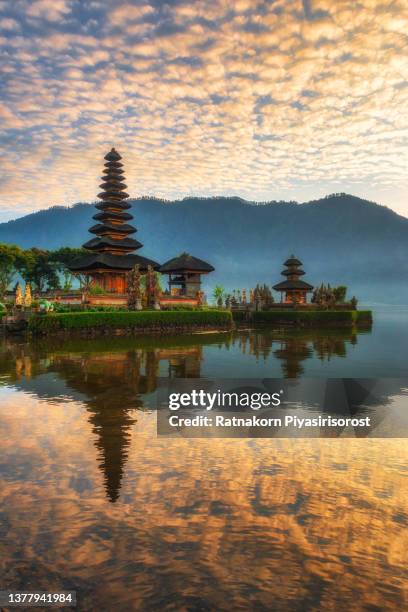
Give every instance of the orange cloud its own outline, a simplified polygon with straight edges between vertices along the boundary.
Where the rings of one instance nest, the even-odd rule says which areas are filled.
[[[405,37],[408,9],[403,2],[363,0],[358,4],[314,0],[307,15],[300,1],[281,2],[258,9],[254,1],[204,0],[199,3],[155,7],[147,2],[83,2],[80,7],[64,0],[38,0],[27,7],[26,18],[36,20],[36,33],[25,36],[10,28],[0,42],[4,68],[1,137],[4,141],[8,185],[2,184],[1,205],[21,211],[51,204],[93,199],[96,193],[101,159],[106,148],[115,144],[120,148],[128,168],[128,182],[131,195],[153,194],[177,197],[192,193],[210,195],[235,193],[251,199],[301,198],[304,184],[317,192],[344,190],[384,201],[407,215],[407,138],[408,72]],[[36,186],[36,170],[47,167],[40,193]],[[17,18],[0,3],[6,24]]]

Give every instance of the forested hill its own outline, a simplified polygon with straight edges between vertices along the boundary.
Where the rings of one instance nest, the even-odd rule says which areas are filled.
[[[303,204],[289,202],[251,203],[238,198],[187,198],[180,201],[165,202],[155,199],[144,198],[132,200],[134,224],[138,229],[137,239],[145,245],[140,253],[161,262],[184,251],[211,262],[217,270],[208,280],[208,285],[219,283],[229,289],[250,286],[257,282],[275,283],[279,280],[283,262],[292,252],[304,262],[305,279],[314,284],[324,281],[336,284],[349,284],[351,291],[368,300],[404,303],[408,296],[408,220],[385,207],[345,194],[338,194]],[[88,229],[93,222],[92,215],[96,212],[92,205],[80,203],[69,208],[54,207],[0,225],[0,242],[14,243],[26,248],[33,246],[52,249],[62,246],[78,246],[89,239]]]

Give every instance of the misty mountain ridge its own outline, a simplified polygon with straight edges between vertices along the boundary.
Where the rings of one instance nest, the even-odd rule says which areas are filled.
[[[162,263],[185,250],[212,264],[217,270],[204,281],[208,289],[218,283],[230,290],[234,288],[249,288],[258,282],[274,284],[281,279],[282,262],[292,253],[303,261],[306,280],[315,285],[324,282],[334,284],[347,284],[350,290],[364,301],[371,300],[393,303],[404,303],[408,295],[408,220],[386,207],[348,194],[335,194],[305,203],[277,201],[264,203],[250,202],[238,197],[188,197],[174,202],[148,197],[128,200],[132,204],[133,224],[138,230],[136,237],[145,246],[137,252]],[[79,203],[70,207],[56,206],[0,224],[0,242],[14,243],[24,248],[35,247],[53,249],[63,246],[81,246],[90,236],[88,229],[93,224],[94,204]]]

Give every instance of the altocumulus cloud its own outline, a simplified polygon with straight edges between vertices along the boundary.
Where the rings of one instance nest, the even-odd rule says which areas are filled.
[[[331,191],[349,191],[384,202],[407,215],[408,63],[407,58],[408,4],[403,0],[369,0],[334,2],[327,0],[278,0],[274,2],[250,0],[202,0],[198,2],[63,0],[0,0],[1,103],[0,110],[0,135],[3,152],[0,211],[13,211],[15,215],[54,204],[94,199],[102,154],[114,143],[126,158],[130,194],[151,194],[165,196],[236,194],[255,200],[317,197]]]

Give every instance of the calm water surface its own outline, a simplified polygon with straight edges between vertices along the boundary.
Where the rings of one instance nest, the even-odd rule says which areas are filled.
[[[342,330],[287,332],[271,330],[175,337],[27,343],[5,340],[0,346],[0,589],[76,589],[79,610],[359,610],[374,611],[403,609],[406,603],[408,531],[407,442],[401,439],[158,439],[152,399],[159,377],[403,377],[408,375],[408,319],[405,311],[377,315],[373,329],[359,333]]]

